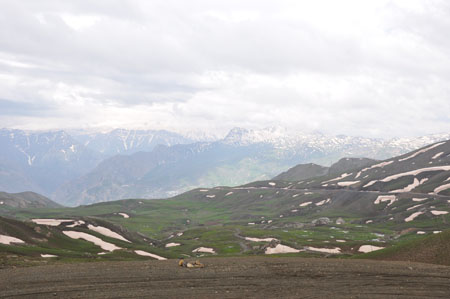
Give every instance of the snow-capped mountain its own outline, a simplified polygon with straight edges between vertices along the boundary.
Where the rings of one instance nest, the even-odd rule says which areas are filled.
[[[268,179],[297,164],[312,162],[327,166],[344,157],[366,157],[380,160],[408,152],[434,142],[450,139],[450,134],[438,134],[415,138],[399,138],[388,140],[347,136],[329,136],[318,133],[305,133],[277,127],[258,130],[234,128],[223,139],[215,140],[212,135],[197,133],[196,138],[166,131],[117,129],[109,132],[63,131],[30,132],[18,130],[0,129],[0,190],[10,192],[33,191],[44,194],[67,204],[102,201],[130,197],[167,197],[198,186],[237,185],[256,180]],[[213,138],[208,142],[196,142],[208,138]]]
[[[54,131],[36,132],[6,129],[0,129],[0,166],[3,170],[0,175],[0,186],[1,190],[12,192],[29,191],[29,189],[24,189],[28,184],[34,188],[31,191],[38,191],[48,195],[63,183],[89,171],[101,161],[102,156],[96,152],[88,149],[73,138],[64,131]],[[15,183],[10,179],[10,175],[23,177]],[[29,183],[24,186],[19,185],[25,181]]]
[[[132,154],[141,151],[151,151],[158,145],[164,145],[169,146],[177,144],[184,144],[193,143],[195,139],[188,138],[176,133],[162,130],[138,130],[116,129],[108,132],[82,132],[73,133],[74,138],[81,142],[86,147],[99,152],[108,157],[119,154]]]
[[[369,157],[375,159],[384,159],[393,156],[402,154],[435,142],[450,139],[450,133],[436,134],[412,138],[396,138],[387,140],[376,138],[371,138],[348,136],[343,135],[333,136],[326,135],[319,133],[306,133],[295,131],[289,131],[284,128],[278,127],[264,128],[266,129],[255,130],[239,128],[233,128],[225,138],[221,142],[235,146],[246,146],[260,143],[270,145],[275,149],[286,156],[293,155],[307,147],[314,152],[319,152],[323,154],[321,158],[315,158],[310,161],[317,162],[324,165],[330,165],[343,156],[360,157]]]

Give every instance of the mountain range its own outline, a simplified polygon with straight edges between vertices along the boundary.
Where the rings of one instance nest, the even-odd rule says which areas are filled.
[[[379,161],[349,158],[338,161],[333,167],[322,169],[310,164],[296,166],[293,170],[308,169],[327,173],[299,180],[297,171],[287,171],[282,179],[261,180],[234,187],[218,186],[211,188],[197,188],[167,199],[131,199],[85,205],[72,208],[63,207],[55,208],[0,207],[0,214],[9,217],[0,219],[0,257],[13,255],[19,264],[24,258],[40,261],[46,258],[61,260],[102,260],[191,257],[196,258],[207,255],[233,256],[237,255],[284,254],[309,257],[328,256],[350,256],[437,263],[448,265],[450,206],[450,140],[431,144],[407,153]]]
[[[257,180],[268,179],[297,164],[313,162],[327,166],[344,157],[366,157],[374,159],[383,159],[410,151],[425,145],[450,138],[450,134],[438,134],[415,138],[399,138],[387,140],[345,136],[330,136],[289,131],[277,127],[258,130],[234,128],[223,139],[205,134],[195,137],[164,131],[118,129],[108,132],[89,132],[80,130],[64,131],[50,131],[40,132],[5,129],[0,130],[0,190],[11,192],[34,191],[45,195],[62,204],[69,205],[85,204],[133,197],[148,198],[160,198],[172,196],[196,187],[209,187],[219,185],[238,185]]]

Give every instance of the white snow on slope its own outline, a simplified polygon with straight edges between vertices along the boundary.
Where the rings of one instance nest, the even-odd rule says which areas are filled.
[[[246,240],[254,242],[270,242],[274,240],[278,240],[274,238],[257,238],[249,237],[245,237],[245,241]]]
[[[207,198],[215,198],[215,195],[206,195]]]
[[[412,214],[408,217],[404,219],[405,222],[409,222],[413,220],[417,217],[425,213],[420,211],[418,212],[416,212]]]
[[[444,155],[444,152],[440,152],[438,153],[432,157],[433,160],[439,158],[443,153]]]
[[[100,226],[96,226],[89,224],[88,227],[89,229],[104,235],[108,237],[114,238],[120,240],[130,243],[132,243],[119,234],[107,228]]]
[[[139,250],[134,250],[135,253],[142,256],[148,256],[154,258],[158,260],[167,260],[166,258],[159,256],[155,254],[150,253],[145,251]]]
[[[341,182],[338,182],[337,185],[342,186],[348,186],[353,185],[360,182],[361,181],[345,181]]]
[[[421,184],[421,180],[420,182],[417,178],[414,178],[414,182],[408,185],[402,189],[399,189],[390,191],[390,192],[395,193],[409,192]]]
[[[268,247],[265,251],[265,254],[273,254],[290,253],[297,253],[301,251],[301,250],[296,249],[285,245],[279,244],[277,244],[275,248]]]
[[[407,211],[414,209],[418,207],[423,206],[423,204],[417,204],[419,205],[415,205],[411,207],[407,208]]]
[[[405,158],[401,159],[399,159],[400,162],[403,161],[413,158],[422,153],[424,153],[443,144],[445,144],[445,142],[441,142],[436,144],[435,144],[423,149],[416,152]]]
[[[336,178],[326,181],[322,182],[323,183],[327,183],[340,180],[351,175],[353,173],[345,173],[340,176]]]
[[[57,257],[57,255],[47,254],[41,254],[41,257],[46,258],[50,258]]]
[[[121,248],[111,243],[106,242],[92,235],[86,233],[75,231],[63,231],[63,233],[71,238],[76,239],[82,239],[95,244],[95,245],[100,246],[103,250],[110,251],[121,249]]]
[[[388,182],[401,177],[406,176],[413,175],[415,176],[423,172],[445,171],[449,171],[450,170],[450,166],[437,166],[433,167],[430,167],[418,169],[393,175],[387,177],[379,181],[386,182]]]
[[[61,223],[66,222],[72,222],[75,220],[65,219],[32,219],[31,221],[37,224],[42,225],[55,226],[59,226]]]
[[[366,253],[382,249],[384,249],[384,247],[375,246],[371,245],[363,245],[357,250],[360,252]]]
[[[276,183],[274,182],[269,182],[268,184],[271,186],[276,186]]]
[[[433,210],[430,212],[434,215],[444,215],[448,214],[448,211],[441,211]]]
[[[445,184],[438,187],[434,189],[433,193],[437,194],[441,192],[450,188],[450,182],[449,184]]]
[[[320,206],[326,203],[326,200],[321,200],[323,201],[320,201],[314,204],[317,206]]]
[[[167,243],[165,246],[166,248],[179,246],[182,244],[178,243]]]
[[[85,223],[83,220],[80,220],[76,221],[72,224],[71,225],[67,225],[66,227],[71,228],[82,225],[82,224],[86,224]]]
[[[5,235],[0,235],[0,244],[10,245],[12,243],[26,243],[23,240],[13,237]]]
[[[417,202],[421,202],[426,200],[429,198],[412,198],[412,201]]]
[[[394,195],[381,195],[377,197],[377,198],[374,202],[374,204],[380,204],[382,202],[389,202],[387,206],[389,206],[393,204],[394,202],[398,200],[396,196]]]
[[[118,213],[118,215],[120,215],[124,218],[130,218],[130,216],[128,214],[124,213]]]
[[[326,253],[337,254],[341,253],[341,249],[337,247],[333,248],[323,248],[309,247],[305,247],[305,249],[312,251],[314,251]]]
[[[311,202],[306,202],[298,205],[301,207],[304,207],[309,205],[313,203],[310,201]]]
[[[356,174],[355,179],[359,177],[362,173],[368,170],[376,168],[382,168],[388,165],[393,163],[395,161],[391,160],[393,161],[388,161],[379,163],[363,169]]]
[[[192,252],[196,253],[200,252],[205,253],[209,253],[214,254],[215,252],[213,248],[200,247],[195,249]]]
[[[233,192],[229,192],[225,194],[225,197],[233,194]]]
[[[363,188],[369,187],[370,186],[376,183],[377,182],[379,181],[377,180],[373,180],[363,186]]]

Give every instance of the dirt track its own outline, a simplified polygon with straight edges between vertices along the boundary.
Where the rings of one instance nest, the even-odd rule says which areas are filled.
[[[190,269],[177,267],[177,260],[162,261],[65,264],[0,270],[0,297],[59,298],[112,298],[137,297],[206,298],[210,297],[223,298],[255,297],[262,298],[381,298],[450,298],[450,267],[406,262],[386,262],[358,260],[314,259],[292,258],[273,258],[255,257],[253,258],[211,258],[202,260],[207,266],[202,269]]]

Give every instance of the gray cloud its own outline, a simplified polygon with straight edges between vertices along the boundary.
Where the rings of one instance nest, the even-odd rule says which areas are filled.
[[[449,130],[450,92],[450,43],[446,37],[449,31],[450,5],[445,1],[324,1],[174,1],[31,1],[3,1],[0,16],[0,99],[0,121],[3,125],[23,128],[120,126],[178,130],[192,129],[224,131],[234,126],[259,127],[270,125],[281,125],[305,131],[318,130],[328,133],[388,137],[396,135],[419,135]]]

